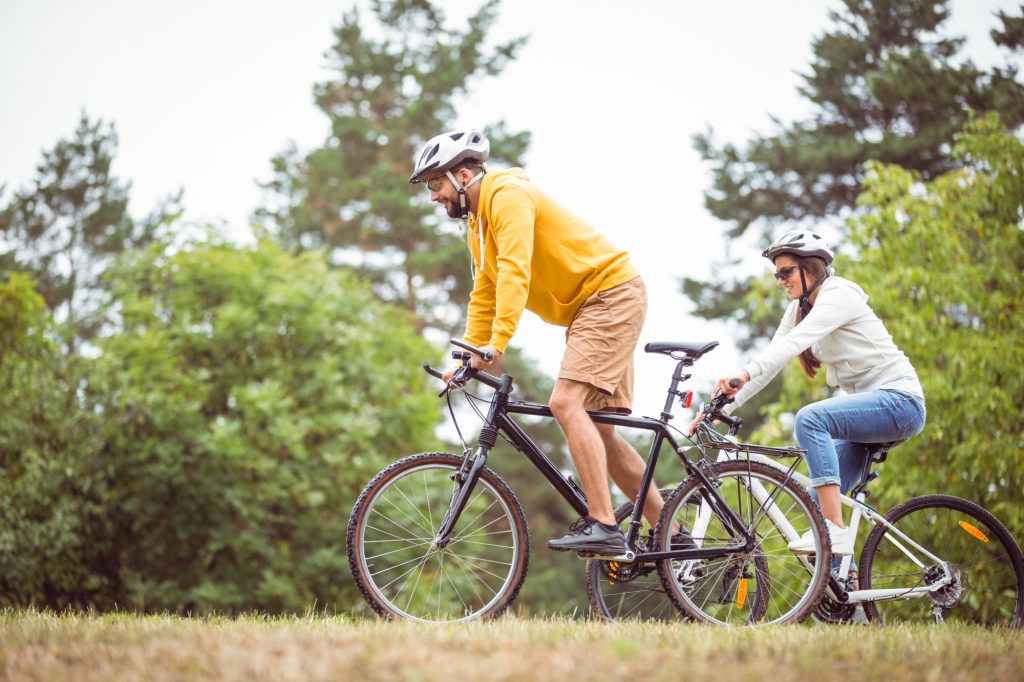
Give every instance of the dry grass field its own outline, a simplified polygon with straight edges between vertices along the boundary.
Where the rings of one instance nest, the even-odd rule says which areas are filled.
[[[752,629],[719,629],[696,625],[639,623],[600,623],[586,620],[505,618],[492,622],[434,626],[313,615],[302,618],[195,618],[119,615],[64,615],[0,610],[0,679],[54,681],[129,680],[332,680],[499,681],[616,679],[657,680],[761,680],[845,679],[900,681],[1012,680],[1024,678],[1024,634],[945,627],[827,627],[811,625]]]

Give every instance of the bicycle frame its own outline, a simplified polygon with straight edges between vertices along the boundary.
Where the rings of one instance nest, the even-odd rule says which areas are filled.
[[[914,554],[913,550],[943,569],[944,578],[930,585],[900,588],[845,591],[837,584],[829,584],[840,601],[847,603],[901,599],[909,599],[924,596],[941,589],[953,583],[954,578],[947,563],[927,550],[886,520],[881,514],[865,503],[867,494],[862,488],[854,498],[842,494],[840,500],[843,505],[852,508],[850,524],[855,537],[862,518],[872,525],[882,524],[888,529],[883,538],[894,545],[911,561],[921,568],[926,568],[925,564]],[[721,449],[718,461],[745,458],[781,469],[777,461],[747,449],[754,446],[735,445],[735,449]],[[754,481],[752,487],[753,494],[760,504],[765,505],[768,514],[774,521],[783,515],[772,509],[773,505],[766,492],[758,481]],[[843,556],[837,579],[842,582],[847,579],[852,561],[852,555]],[[807,488],[811,487],[810,478],[794,470],[791,475],[795,481]],[[783,526],[777,523],[784,535],[793,530],[787,523]]]
[[[508,399],[512,383],[511,377],[503,374],[500,379],[482,372],[475,372],[472,378],[495,389],[476,450],[466,453],[466,463],[456,476],[460,486],[452,501],[435,539],[435,545],[441,547],[449,541],[458,518],[471,494],[489,453],[496,443],[498,432],[504,433],[514,447],[525,455],[555,490],[581,517],[587,514],[588,506],[582,490],[573,482],[565,477],[516,422],[508,415],[515,414],[553,418],[550,407],[542,404]],[[689,358],[678,361],[661,419],[638,417],[611,412],[587,412],[595,423],[654,432],[654,437],[626,536],[627,547],[634,548],[641,529],[643,505],[651,486],[661,447],[667,441],[680,458],[688,474],[699,478],[706,491],[706,503],[732,525],[727,529],[735,542],[727,546],[705,549],[700,547],[656,552],[631,553],[618,560],[708,559],[751,550],[757,541],[746,528],[743,521],[719,495],[715,487],[702,470],[685,457],[685,448],[678,443],[669,431],[668,422],[675,395],[679,395],[678,383],[690,377],[681,374],[682,369],[693,362]],[[426,366],[427,372],[435,372]]]

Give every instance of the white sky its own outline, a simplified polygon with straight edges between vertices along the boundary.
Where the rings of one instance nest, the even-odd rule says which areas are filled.
[[[460,109],[458,125],[480,127],[504,117],[512,130],[531,130],[534,140],[525,166],[537,183],[628,251],[644,277],[652,300],[642,340],[722,340],[723,346],[698,365],[693,389],[707,390],[712,377],[736,367],[742,360],[727,339],[728,330],[692,317],[677,284],[682,274],[706,278],[722,254],[721,225],[703,209],[702,194],[711,185],[708,170],[691,147],[691,136],[712,124],[718,140],[742,143],[755,132],[772,132],[771,114],[786,122],[806,116],[811,110],[795,91],[812,58],[811,40],[828,28],[827,12],[840,6],[839,0],[721,0],[651,0],[629,3],[600,0],[505,0],[494,33],[496,39],[531,33],[529,43],[501,76],[480,83]],[[130,211],[140,217],[182,186],[188,218],[219,221],[242,231],[261,196],[255,180],[270,178],[270,159],[292,139],[304,150],[325,140],[327,118],[312,104],[312,84],[333,77],[323,67],[335,27],[352,1],[185,0],[167,4],[132,0],[0,0],[0,185],[8,183],[1,201],[29,182],[43,151],[73,133],[81,110],[115,124],[121,140],[114,173],[132,183]],[[956,0],[947,30],[967,36],[966,54],[982,65],[1004,62],[988,36],[997,8],[1014,13],[1016,1]],[[556,373],[564,334],[527,313],[515,340],[551,374]],[[638,352],[636,412],[651,415],[660,411],[672,362]],[[480,4],[463,0],[439,1],[452,21],[466,16]]]

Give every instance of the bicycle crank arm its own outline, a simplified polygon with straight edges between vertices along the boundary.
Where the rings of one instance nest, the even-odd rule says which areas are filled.
[[[618,561],[627,563],[635,560],[636,556],[634,551],[629,550],[625,553],[620,555],[603,555],[590,552],[578,552],[577,555],[582,559],[594,559],[608,561]]]

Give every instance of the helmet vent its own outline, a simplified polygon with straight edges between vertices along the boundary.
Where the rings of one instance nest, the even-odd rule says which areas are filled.
[[[439,150],[439,145],[435,144],[425,149],[421,157],[420,162],[421,165],[427,162],[437,154]]]

